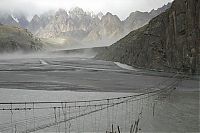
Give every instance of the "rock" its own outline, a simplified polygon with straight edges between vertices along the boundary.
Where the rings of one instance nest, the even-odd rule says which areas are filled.
[[[14,19],[12,15],[8,13],[0,12],[0,23],[5,25],[18,26],[20,25],[14,20]]]
[[[39,37],[44,38],[54,38],[66,35],[70,35],[69,36],[79,40],[86,36],[85,34],[88,34],[95,25],[100,21],[97,17],[95,18],[93,18],[91,14],[88,14],[85,12],[80,8],[77,7],[68,12],[62,9],[58,10],[55,14],[55,15],[44,28],[38,30],[37,34],[35,34]],[[78,37],[74,36],[75,35],[74,33],[80,32]],[[72,34],[70,34],[71,32]]]
[[[31,33],[26,30],[16,27],[1,25],[0,26],[0,52],[8,52],[21,51],[28,52],[33,51],[37,51],[41,49],[42,49],[43,44],[41,43],[39,39],[33,37]]]
[[[153,9],[152,11],[148,12],[141,12],[139,11],[133,12],[123,21],[126,34],[127,33],[128,33],[133,30],[135,30],[142,27],[143,26],[149,23],[149,21],[153,18],[157,16],[163,12],[164,12],[171,7],[171,3],[167,3],[169,4],[162,6],[164,7],[159,8],[156,10]]]
[[[34,33],[39,29],[43,26],[42,25],[40,17],[38,15],[34,15],[34,16],[30,22],[28,28],[28,30],[32,32],[33,33]]]
[[[161,69],[167,71],[181,71],[195,73],[199,73],[199,66],[200,62],[199,59],[200,41],[199,16],[200,10],[199,12],[200,0],[175,0],[172,5],[172,7],[165,12],[154,18],[149,22],[149,24],[137,30],[133,31],[125,37],[120,40],[111,46],[106,48],[95,57],[95,58],[115,61],[134,66],[136,66],[148,69]]]
[[[137,11],[132,13],[125,21],[121,21],[117,16],[110,13],[103,15],[103,13],[94,14],[93,12],[87,12],[82,9],[78,7],[74,8],[69,11],[63,10],[65,9],[60,9],[56,12],[52,11],[46,12],[39,16],[35,15],[29,23],[27,19],[23,13],[17,11],[13,11],[13,13],[9,12],[4,15],[4,13],[0,13],[0,21],[2,24],[18,26],[19,27],[28,29],[31,32],[36,36],[42,38],[52,38],[57,39],[64,38],[62,39],[70,38],[70,40],[75,40],[75,42],[79,42],[81,44],[93,46],[101,46],[110,45],[124,36],[134,29],[137,29],[148,23],[151,18],[167,9],[169,4],[157,10],[153,10],[150,12],[141,12]]]
[[[19,13],[17,12],[13,14],[13,18],[14,16],[17,22],[21,28],[27,28],[27,27],[29,24],[29,22],[26,17],[23,13]]]
[[[105,16],[103,16],[101,20],[97,26],[93,29],[91,31],[88,35],[84,40],[85,41],[95,41],[108,39],[113,38],[118,38],[122,35],[123,35],[124,31],[123,33],[123,25],[121,21],[118,17],[119,16],[113,15],[112,14],[108,12]]]
[[[108,14],[104,15],[101,12],[96,15],[94,13],[90,12],[86,12],[82,9],[78,7],[75,8],[67,12],[67,11],[63,9],[59,9],[55,14],[48,22],[48,23],[41,28],[41,26],[37,27],[38,31],[34,32],[38,37],[45,38],[69,38],[69,37],[78,41],[79,41],[84,44],[93,44],[95,45],[100,44],[104,45],[104,44],[108,45],[118,40],[134,29],[135,29],[139,28],[148,23],[150,19],[154,17],[160,13],[164,11],[169,7],[171,6],[170,2],[169,4],[163,7],[156,10],[152,10],[151,12],[139,12],[139,11],[131,13],[131,14],[125,21],[121,21],[116,15],[112,15],[111,13],[106,13]],[[39,25],[41,24],[37,24],[37,26]]]

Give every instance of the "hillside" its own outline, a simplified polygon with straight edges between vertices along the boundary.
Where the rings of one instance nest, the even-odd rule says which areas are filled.
[[[26,30],[16,27],[7,26],[3,25],[0,24],[0,52],[9,52],[18,51],[20,50],[26,52],[30,51],[34,51],[38,50],[42,48],[42,44],[39,39],[35,38],[34,38],[32,34]]]
[[[125,31],[129,33],[130,31],[135,30],[147,24],[148,24],[149,21],[153,18],[157,16],[163,12],[164,12],[171,7],[171,3],[169,3],[165,5],[160,8],[159,8],[156,10],[153,9],[152,11],[148,12],[141,12],[139,11],[133,12],[123,21],[124,25]]]
[[[193,72],[191,73],[199,72],[198,66],[199,66],[199,55],[200,44],[199,40],[200,28],[200,21],[199,23],[200,15],[200,0],[184,0],[186,1],[179,0],[175,0],[172,5],[172,7],[165,12],[156,17],[149,22],[149,24],[137,30],[133,31],[125,37],[120,40],[111,46],[106,48],[95,57],[98,59],[102,59],[107,60],[116,61],[134,66],[142,67],[149,69],[161,69],[167,71],[176,71]]]

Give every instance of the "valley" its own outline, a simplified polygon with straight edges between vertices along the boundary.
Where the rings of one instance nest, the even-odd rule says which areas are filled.
[[[170,132],[199,132],[199,111],[200,51],[200,0],[173,0],[160,1],[142,0],[112,1],[112,2],[104,0],[98,1],[84,0],[71,1],[67,0],[60,2],[52,0],[28,0],[28,4],[23,0],[13,1],[15,0],[9,0],[5,1],[0,1],[0,133],[29,133],[33,132],[40,133],[59,133],[63,132],[76,133],[111,133]],[[118,5],[117,12],[113,8]],[[130,8],[131,5],[136,9]],[[94,8],[94,12],[90,10]]]

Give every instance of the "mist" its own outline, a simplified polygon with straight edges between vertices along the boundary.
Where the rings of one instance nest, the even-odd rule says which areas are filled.
[[[16,60],[16,62],[19,58],[19,60],[24,59],[45,59],[52,58],[50,59],[63,58],[69,59],[76,58],[92,58],[96,56],[96,54],[98,53],[91,49],[78,49],[74,50],[59,50],[49,51],[45,51],[29,53],[24,53],[23,51],[19,51],[10,53],[1,53],[0,55],[0,59],[1,61],[6,60],[4,61],[11,60]]]

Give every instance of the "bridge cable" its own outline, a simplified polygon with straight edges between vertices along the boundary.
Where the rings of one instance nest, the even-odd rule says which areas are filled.
[[[26,111],[27,106],[25,102],[25,116],[26,122],[25,120],[26,126],[25,124],[26,131],[28,128],[27,123],[28,125],[27,120],[27,109]]]
[[[71,122],[69,120],[69,133],[70,133],[71,129],[70,131],[71,126]],[[70,105],[69,108],[69,119],[71,119],[70,112]]]
[[[54,109],[54,119],[57,126],[57,122],[56,111],[56,107],[52,108]],[[57,130],[56,131],[57,133]]]
[[[12,106],[12,102],[10,106],[11,106],[11,120],[10,118],[11,122],[12,128],[12,133],[13,133],[13,115]]]
[[[66,119],[67,121],[66,114],[66,103],[64,107],[63,103],[61,103],[63,115],[64,117],[64,122],[65,120],[64,125],[64,129],[65,133],[67,133],[66,130]]]
[[[85,121],[86,121],[85,118],[85,114],[83,117],[83,133],[85,130]],[[86,106],[87,104],[85,101],[85,108],[87,108]],[[83,111],[84,115],[85,113],[85,109]],[[87,123],[88,122],[86,122],[86,123]]]
[[[36,125],[35,120],[35,108],[34,110],[35,106],[33,102],[33,118],[34,128],[36,127],[35,123]]]
[[[111,118],[111,124],[114,124],[114,119],[113,121],[114,117],[113,114],[114,116],[114,106],[112,107]],[[114,100],[112,100],[111,104],[113,105],[114,104]]]
[[[107,99],[107,131],[109,131],[110,125],[110,120],[109,107],[108,108],[110,101],[110,99]]]
[[[59,121],[61,121],[61,116],[60,109],[59,107],[58,112]],[[60,133],[61,130],[60,129],[61,124],[59,122],[58,125],[58,132]]]
[[[95,129],[95,133],[96,131],[96,124],[97,120],[96,115],[98,114],[94,114],[95,116],[95,123],[94,125]],[[96,107],[95,105],[95,109],[96,111]]]
[[[99,118],[98,129],[98,133],[100,131],[101,121],[102,111],[99,111]],[[100,106],[100,109],[102,109],[102,106]]]
[[[127,105],[127,101],[124,103],[126,104],[125,109],[126,107],[125,112],[125,131],[127,128],[127,110],[128,106]]]
[[[27,109],[27,108],[26,106],[25,109],[25,113]],[[26,120],[26,125],[27,123],[27,118]],[[148,94],[149,94],[149,93],[148,92]],[[149,97],[149,96],[148,95],[148,97]],[[142,97],[142,99],[143,99],[143,98]],[[122,103],[122,105],[123,105],[123,104]],[[107,105],[107,107],[108,107],[108,106]],[[12,110],[12,109],[11,108],[11,110]]]
[[[80,133],[80,120],[81,120],[79,116],[78,125],[78,133]],[[80,117],[80,105],[78,108],[78,114]]]

